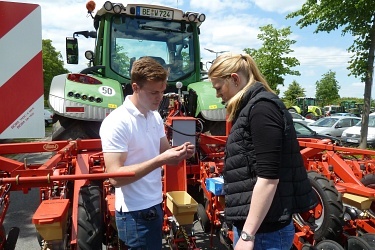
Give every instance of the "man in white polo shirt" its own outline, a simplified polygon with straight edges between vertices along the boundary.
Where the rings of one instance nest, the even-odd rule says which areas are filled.
[[[163,213],[161,205],[162,199],[161,165],[175,165],[182,160],[190,158],[194,153],[194,145],[187,142],[180,146],[171,148],[164,131],[163,121],[157,110],[162,99],[167,85],[168,72],[157,62],[153,58],[143,57],[133,63],[131,74],[131,84],[134,95],[128,95],[122,105],[110,113],[104,120],[101,126],[100,133],[106,169],[107,173],[130,172],[135,172],[135,177],[110,178],[110,183],[116,187],[115,193],[116,224],[119,237],[129,249],[162,249],[162,230]]]

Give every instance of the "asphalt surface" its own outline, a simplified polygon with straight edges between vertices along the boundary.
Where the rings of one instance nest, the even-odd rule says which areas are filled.
[[[4,222],[4,227],[5,231],[8,235],[12,228],[15,227],[19,228],[19,236],[14,250],[34,250],[41,249],[37,239],[37,232],[34,224],[32,224],[32,217],[39,205],[39,191],[37,188],[33,188],[26,194],[20,191],[13,191],[10,195],[10,205],[6,214]],[[194,234],[196,239],[196,246],[200,249],[204,250],[209,249],[226,250],[227,248],[221,244],[218,238],[214,235],[211,237],[203,232],[199,222],[195,221],[193,225]],[[21,161],[26,157],[29,162],[35,164],[44,162],[51,156],[47,154],[37,153],[36,154],[20,155],[16,155],[16,160]],[[163,239],[163,250],[170,249],[169,245]],[[46,141],[51,140],[46,133],[46,138],[41,139]],[[9,143],[9,141],[2,141],[1,143]],[[102,249],[106,249],[104,245]]]

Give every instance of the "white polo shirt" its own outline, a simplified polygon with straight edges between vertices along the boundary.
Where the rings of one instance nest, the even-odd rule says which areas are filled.
[[[102,123],[100,130],[100,134],[103,152],[128,152],[127,158],[123,165],[126,166],[143,162],[153,158],[160,154],[160,139],[165,136],[163,121],[160,115],[157,111],[149,111],[146,117],[138,110],[130,100],[130,96],[127,96],[123,104],[109,114]],[[162,202],[162,194],[161,167],[156,169],[140,179],[130,184],[115,189],[115,210],[125,212],[145,209]]]

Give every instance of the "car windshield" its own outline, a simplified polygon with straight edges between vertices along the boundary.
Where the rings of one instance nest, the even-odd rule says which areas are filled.
[[[174,81],[191,74],[194,70],[194,43],[193,28],[191,24],[164,20],[147,19],[145,18],[138,19],[122,16],[114,16],[112,19],[111,38],[111,68],[117,73],[129,79],[133,61],[142,57],[147,56],[152,57],[169,70],[169,81]]]
[[[369,116],[368,127],[375,127],[375,116]],[[361,121],[360,121],[354,126],[361,126]]]
[[[331,127],[340,119],[338,118],[322,118],[320,119],[315,122],[310,125],[312,126],[327,127]]]

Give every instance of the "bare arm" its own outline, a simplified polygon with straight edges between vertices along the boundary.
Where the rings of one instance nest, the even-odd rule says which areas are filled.
[[[243,230],[249,234],[255,235],[257,231],[265,217],[270,207],[274,197],[279,180],[277,179],[266,179],[258,177],[253,192],[250,209],[246,220],[244,225]],[[240,239],[236,245],[234,249],[253,249],[255,243],[251,241],[244,241]]]
[[[183,145],[166,150],[161,154],[149,160],[136,164],[125,166],[123,165],[126,160],[128,153],[127,152],[117,153],[103,153],[107,173],[121,173],[134,172],[136,176],[130,177],[124,177],[110,178],[110,183],[116,187],[118,187],[129,184],[140,179],[141,178],[157,168],[165,164],[176,165],[182,160],[189,157],[189,146],[184,144]]]

